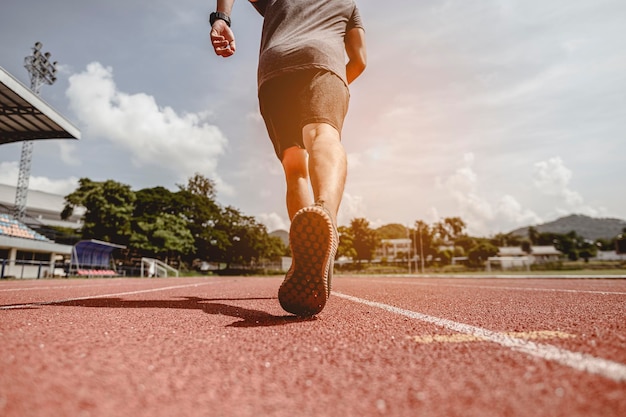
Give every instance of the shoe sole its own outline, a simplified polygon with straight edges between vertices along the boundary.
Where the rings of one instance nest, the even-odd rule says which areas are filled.
[[[290,245],[292,252],[292,266],[280,288],[278,294],[279,301],[283,309],[288,312],[300,316],[312,316],[322,311],[327,301],[330,291],[330,270],[337,244],[334,240],[334,227],[330,218],[324,209],[315,206],[302,209],[294,216],[290,230]]]

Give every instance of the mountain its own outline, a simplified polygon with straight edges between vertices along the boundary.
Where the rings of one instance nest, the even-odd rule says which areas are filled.
[[[623,232],[626,227],[626,220],[611,218],[594,218],[584,215],[574,214],[546,223],[533,226],[540,233],[549,233],[566,234],[574,230],[578,235],[590,240],[605,239],[612,239]],[[530,226],[514,230],[509,233],[520,236],[528,237],[528,230]]]
[[[282,240],[283,244],[287,247],[289,247],[289,232],[284,230],[279,229],[269,233],[269,236],[278,237]]]

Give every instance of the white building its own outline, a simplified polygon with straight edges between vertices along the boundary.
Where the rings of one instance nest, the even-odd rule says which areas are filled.
[[[376,250],[375,254],[375,258],[380,259],[385,259],[388,261],[394,261],[400,259],[406,259],[411,249],[411,239],[406,238],[402,239],[382,239],[381,244]]]
[[[550,262],[555,262],[561,259],[564,254],[553,246],[531,246],[531,253],[526,253],[519,247],[498,247],[498,255],[494,257],[489,257],[486,266],[489,272],[493,267],[504,270],[511,269],[524,269],[529,270],[531,265],[536,264],[542,264]]]

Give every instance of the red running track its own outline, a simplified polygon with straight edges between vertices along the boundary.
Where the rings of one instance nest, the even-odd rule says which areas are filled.
[[[334,292],[324,311],[314,319],[302,320],[282,312],[275,295],[282,278],[81,279],[77,280],[0,281],[0,415],[7,417],[52,416],[92,417],[101,416],[343,416],[626,416],[626,279],[501,279],[334,276]]]

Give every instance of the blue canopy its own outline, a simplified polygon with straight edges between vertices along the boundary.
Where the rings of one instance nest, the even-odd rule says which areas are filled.
[[[71,265],[75,265],[77,269],[88,268],[104,268],[106,269],[111,267],[111,254],[115,249],[124,248],[126,247],[122,245],[118,245],[96,240],[85,240],[77,243],[74,247],[72,252]]]

